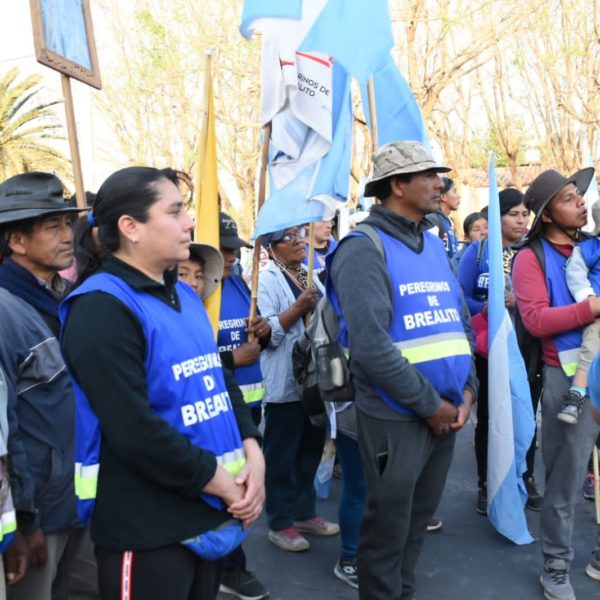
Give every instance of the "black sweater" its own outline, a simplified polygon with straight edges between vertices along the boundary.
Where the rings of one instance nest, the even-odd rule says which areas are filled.
[[[97,545],[110,550],[144,550],[176,543],[219,525],[229,518],[228,512],[215,510],[198,497],[216,471],[215,456],[194,446],[150,409],[147,398],[145,366],[146,343],[141,323],[128,307],[115,297],[101,292],[93,292],[74,299],[61,341],[62,350],[70,372],[83,389],[100,422],[103,431],[97,499],[92,522],[92,537]],[[176,272],[166,272],[164,286],[114,257],[107,257],[103,270],[119,277],[136,290],[142,290],[158,298],[176,310],[181,310],[175,287]],[[226,382],[242,438],[260,437],[231,372],[224,369]]]

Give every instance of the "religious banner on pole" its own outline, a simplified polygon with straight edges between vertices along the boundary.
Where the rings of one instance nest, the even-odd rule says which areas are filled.
[[[70,78],[75,78],[82,82],[98,89],[102,87],[95,45],[89,0],[30,0],[35,51],[38,62],[60,73],[65,106],[67,129],[75,182],[77,203],[80,208],[86,208],[86,200],[80,156]]]

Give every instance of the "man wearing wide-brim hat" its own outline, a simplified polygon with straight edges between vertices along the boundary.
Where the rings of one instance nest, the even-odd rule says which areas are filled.
[[[512,273],[514,292],[524,325],[532,335],[541,338],[543,369],[542,423],[543,441],[542,445],[546,484],[541,516],[541,546],[543,557],[541,581],[546,599],[575,600],[575,595],[570,580],[569,571],[574,555],[572,543],[575,504],[586,470],[586,465],[598,432],[598,426],[593,421],[589,402],[583,404],[581,416],[575,424],[565,424],[556,417],[570,386],[570,378],[574,375],[582,341],[582,327],[591,323],[600,315],[600,298],[592,297],[575,302],[567,285],[565,267],[574,247],[583,239],[579,231],[587,222],[587,210],[583,196],[594,174],[593,168],[585,168],[566,178],[555,170],[544,171],[531,184],[526,193],[526,202],[535,215],[526,246],[516,256]],[[593,578],[600,579],[600,535],[594,555],[585,571]]]
[[[4,552],[10,600],[27,600],[52,597],[54,581],[69,581],[64,593],[72,598],[98,598],[95,561],[88,529],[80,527],[76,513],[73,472],[74,456],[74,393],[57,341],[59,331],[58,306],[67,289],[67,284],[57,273],[73,263],[72,219],[81,210],[71,206],[64,197],[62,182],[50,173],[32,172],[12,177],[0,185],[0,254],[3,260],[0,270],[0,364],[8,379],[9,462],[18,529],[27,544],[31,556],[29,570],[22,579],[17,567],[21,547],[16,544]]]
[[[377,195],[382,205],[375,205],[363,223],[375,229],[382,241],[383,253],[367,235],[353,233],[343,239],[330,259],[330,298],[340,317],[343,346],[349,346],[350,366],[356,389],[358,440],[367,491],[367,504],[363,515],[358,552],[358,578],[360,599],[414,598],[416,565],[428,522],[438,505],[453,454],[455,433],[463,426],[477,391],[469,313],[440,238],[426,230],[432,225],[424,216],[436,210],[443,185],[438,174],[451,170],[435,161],[423,144],[409,140],[385,144],[373,155],[373,176],[365,188],[365,196]]]

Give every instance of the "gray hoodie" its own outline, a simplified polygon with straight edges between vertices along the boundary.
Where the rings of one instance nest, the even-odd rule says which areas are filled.
[[[411,420],[419,417],[402,414],[388,407],[376,392],[371,382],[375,382],[398,402],[411,409],[420,417],[427,418],[437,411],[441,398],[426,378],[405,359],[393,344],[388,332],[393,316],[392,286],[385,261],[371,240],[364,236],[352,236],[343,240],[336,252],[331,266],[330,277],[341,304],[350,332],[351,369],[355,383],[357,408],[373,417],[392,420]],[[399,240],[411,249],[420,252],[423,246],[423,232],[432,226],[425,218],[419,224],[379,205],[372,207],[370,215],[364,222],[381,230]],[[473,349],[474,341],[468,308],[463,300],[462,315],[465,332]],[[476,399],[478,385],[474,365],[466,386]]]

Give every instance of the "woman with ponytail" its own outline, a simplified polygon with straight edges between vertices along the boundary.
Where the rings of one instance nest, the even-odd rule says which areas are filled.
[[[185,211],[175,170],[132,167],[115,172],[101,186],[87,222],[77,232],[78,285],[61,306],[62,348],[77,394],[76,492],[81,520],[90,519],[99,567],[100,591],[103,599],[148,598],[159,600],[214,599],[218,590],[223,558],[245,538],[248,529],[261,513],[264,496],[264,462],[257,440],[260,436],[230,374],[222,369],[213,333],[201,301],[189,287],[177,282],[176,263],[188,257],[193,222]]]

